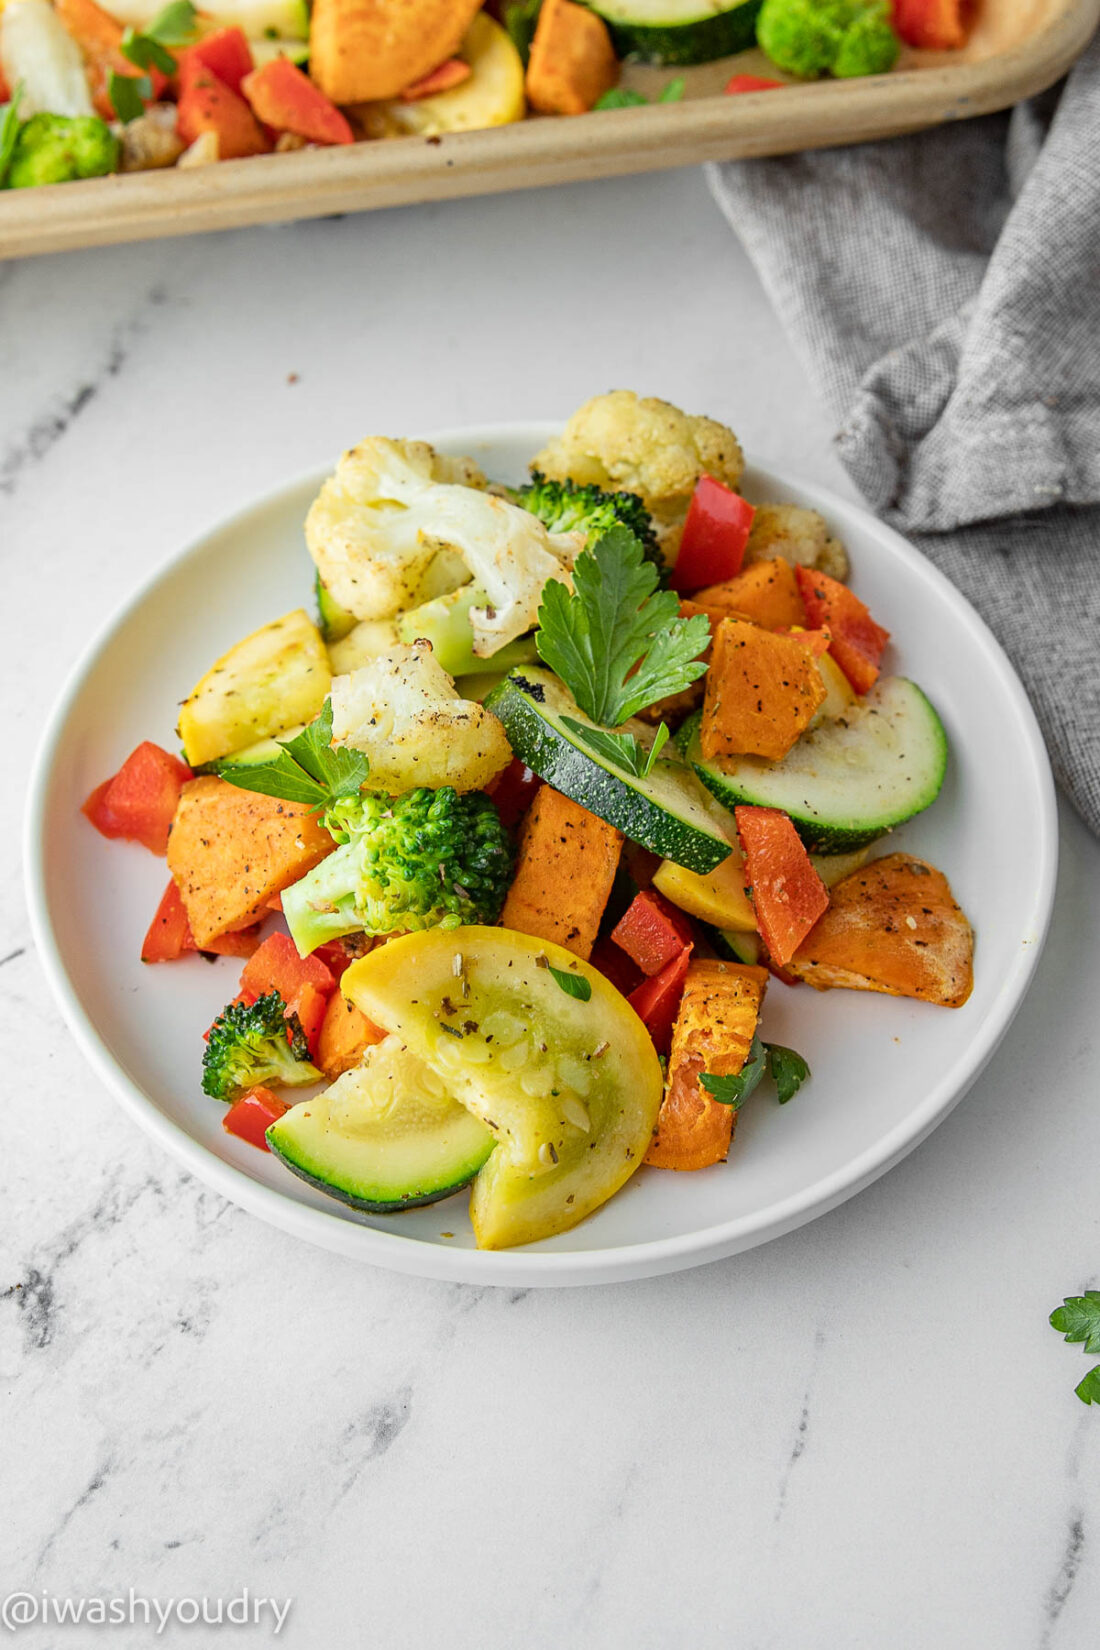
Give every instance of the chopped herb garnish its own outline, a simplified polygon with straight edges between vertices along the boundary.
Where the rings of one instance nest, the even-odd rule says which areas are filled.
[[[595,110],[608,110],[647,105],[649,101],[645,95],[631,88],[613,87],[601,95],[593,106]]]
[[[769,1073],[776,1085],[779,1104],[786,1104],[798,1091],[806,1079],[811,1075],[809,1066],[803,1057],[793,1050],[782,1045],[766,1043]]]
[[[137,77],[121,74],[110,68],[107,78],[107,94],[118,120],[124,124],[128,124],[137,119],[144,113],[146,101],[152,98],[153,92],[152,83],[148,75]]]
[[[701,1085],[712,1098],[737,1110],[760,1083],[766,1071],[775,1082],[779,1104],[787,1103],[810,1075],[810,1069],[806,1061],[795,1051],[782,1045],[763,1042],[756,1032],[741,1072],[734,1075],[717,1075],[704,1072],[699,1079]]]
[[[644,556],[643,545],[628,529],[615,525],[585,549],[574,562],[572,593],[559,581],[548,582],[542,597],[536,643],[540,656],[568,687],[581,710],[601,727],[616,728],[640,710],[691,685],[707,668],[701,656],[710,638],[709,622],[703,613],[686,620],[680,617],[678,596],[672,591],[657,591],[659,572]]]
[[[569,971],[557,969],[547,961],[546,966],[557,984],[569,996],[584,1002],[590,1001],[592,992],[591,983],[586,977]]]
[[[13,90],[10,100],[0,111],[0,186],[2,184],[11,162],[21,125],[18,112],[23,93],[23,82],[19,81]]]
[[[332,745],[332,702],[327,699],[317,719],[291,740],[278,742],[281,754],[269,761],[250,765],[229,762],[218,764],[217,773],[238,788],[307,805],[315,809],[327,808],[341,798],[358,794],[369,772],[369,759],[361,751]]]

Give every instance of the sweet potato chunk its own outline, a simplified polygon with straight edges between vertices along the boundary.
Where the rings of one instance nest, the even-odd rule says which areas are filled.
[[[501,926],[560,944],[584,960],[589,958],[614,879],[623,843],[622,833],[544,783],[538,791],[525,820],[520,839],[517,870],[500,918]]]
[[[169,838],[167,853],[168,867],[179,889],[196,945],[201,949],[226,932],[252,925],[265,913],[271,897],[298,880],[335,848],[332,839],[305,806],[241,790],[214,776],[202,776],[184,785]]]
[[[783,629],[806,624],[805,612],[793,566],[782,556],[748,565],[736,577],[695,592],[694,600],[705,608],[717,609],[730,616],[744,616],[766,629]]]
[[[740,1072],[749,1053],[768,979],[767,970],[716,960],[697,959],[690,963],[674,1031],[664,1096],[654,1137],[645,1160],[651,1166],[687,1171],[705,1167],[726,1159],[736,1120],[736,1109],[712,1098],[699,1082],[700,1074],[735,1075]]]
[[[530,52],[526,78],[526,94],[531,106],[543,113],[574,115],[588,111],[619,79],[619,66],[607,27],[596,14],[570,0],[543,0]]]
[[[456,53],[483,0],[314,0],[311,16],[310,45],[310,75],[331,101],[340,105],[394,97]]]
[[[827,692],[810,650],[798,637],[780,636],[743,620],[723,619],[715,636],[711,667],[707,675],[701,733],[702,752],[709,761],[749,754],[779,761],[788,752],[824,701]]]
[[[386,1033],[374,1024],[337,989],[329,999],[319,1035],[318,1063],[325,1076],[332,1080],[359,1064],[367,1048],[384,1040]]]
[[[953,897],[948,881],[933,865],[902,853],[893,853],[864,866],[833,886],[829,907],[786,965],[789,972],[818,989],[841,987],[911,997],[953,1008],[965,1003],[972,989],[973,938],[969,923]]]

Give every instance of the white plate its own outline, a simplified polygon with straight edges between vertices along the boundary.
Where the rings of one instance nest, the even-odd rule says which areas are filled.
[[[139,945],[166,881],[165,864],[137,846],[102,840],[79,814],[81,800],[144,737],[172,747],[178,701],[214,658],[247,632],[296,605],[310,606],[311,572],[300,525],[322,477],[312,475],[245,511],[175,558],[135,596],[80,662],[49,721],[33,780],[26,838],[30,903],[36,943],[62,1010],[96,1072],[140,1124],[201,1180],[274,1225],[343,1254],[399,1270],[443,1279],[514,1285],[575,1284],[653,1275],[726,1256],[787,1232],[852,1196],[912,1150],[962,1097],[1010,1024],[1034,972],[1048,923],[1057,871],[1054,791],[1042,739],[1021,686],[990,632],[956,591],[902,539],[849,502],[750,468],[746,494],[818,508],[850,549],[854,588],[895,635],[885,666],[920,680],[944,719],[953,752],[944,791],[935,807],[892,838],[942,867],[977,930],[975,989],[965,1008],[954,1011],[882,996],[770,985],[764,1019],[767,1036],[803,1051],[813,1067],[813,1081],[784,1109],[762,1094],[745,1110],[728,1164],[691,1175],[643,1169],[603,1210],[567,1234],[521,1250],[481,1253],[473,1245],[463,1196],[394,1217],[360,1216],[299,1182],[273,1158],[225,1135],[221,1108],[199,1089],[201,1033],[234,991],[239,962],[193,958],[161,968],[141,965]],[[552,431],[549,426],[498,426],[437,436],[441,448],[471,453],[497,478],[516,481]]]

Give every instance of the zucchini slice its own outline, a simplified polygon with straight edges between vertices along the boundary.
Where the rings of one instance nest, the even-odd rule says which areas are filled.
[[[549,784],[622,832],[631,840],[700,874],[710,872],[731,855],[731,843],[690,769],[681,761],[660,756],[647,779],[636,777],[592,751],[562,723],[563,715],[593,727],[562,683],[552,673],[538,666],[514,670],[485,700],[485,706],[501,720],[514,754]],[[654,729],[633,721],[627,727],[644,743],[653,739]]]
[[[844,715],[806,733],[781,761],[772,763],[748,757],[720,766],[703,758],[697,729],[690,743],[689,756],[701,780],[728,809],[742,802],[787,812],[810,852],[833,855],[851,853],[927,808],[938,797],[946,772],[947,738],[939,717],[921,689],[904,677],[881,678],[868,695]]]
[[[395,1036],[368,1048],[360,1065],[342,1075],[321,1095],[293,1106],[266,1131],[270,1148],[295,1175],[353,1207],[378,1214],[436,1202],[465,1186],[485,1163],[496,1143],[490,1129],[449,1095],[442,1081],[410,1053]]]
[[[388,1027],[499,1140],[474,1182],[470,1212],[479,1247],[496,1249],[535,1241],[568,1229],[607,1200],[639,1167],[649,1144],[662,1098],[663,1072],[648,1032],[626,1000],[597,970],[555,944],[501,928],[470,926],[400,936],[351,965],[340,981],[345,996],[376,1023]]]
[[[319,628],[326,644],[332,644],[346,637],[358,622],[355,616],[337,602],[317,572],[315,576],[314,588],[319,618]]]
[[[656,64],[687,65],[706,62],[746,50],[755,44],[756,19],[763,0],[742,0],[730,6],[727,0],[586,0],[587,5],[607,23],[618,55]]]

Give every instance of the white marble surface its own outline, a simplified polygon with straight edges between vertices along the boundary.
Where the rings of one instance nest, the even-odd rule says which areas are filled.
[[[141,1137],[84,1068],[46,991],[29,944],[17,856],[23,780],[50,698],[87,636],[142,575],[218,516],[368,431],[565,413],[593,390],[626,383],[729,418],[753,454],[843,488],[822,409],[697,173],[686,173],[0,266],[0,533],[5,569],[2,675],[10,763],[0,794],[0,1034],[7,1081],[2,1111],[0,1592],[157,1599],[255,1594],[295,1600],[279,1641],[300,1650],[447,1645],[481,1650],[709,1646],[763,1650],[1084,1650],[1098,1644],[1100,1419],[1072,1396],[1086,1363],[1045,1325],[1051,1307],[1100,1273],[1097,980],[1100,951],[1100,848],[1067,813],[1056,923],[1032,994],[991,1066],[959,1110],[903,1165],[847,1206],[788,1238],[723,1264],[650,1282],[569,1292],[481,1291],[389,1276],[298,1245],[205,1192]],[[259,1627],[27,1628],[26,1645],[256,1644],[272,1638],[268,1612]]]

